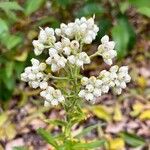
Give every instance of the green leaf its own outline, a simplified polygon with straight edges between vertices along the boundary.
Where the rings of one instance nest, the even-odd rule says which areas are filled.
[[[134,46],[135,42],[135,37],[136,39],[135,33],[132,26],[131,26],[126,18],[126,17],[123,16],[118,19],[117,25],[112,28],[112,34],[113,38],[116,43],[116,47],[117,53],[118,58],[120,59],[124,57],[128,54],[128,49],[130,49]]]
[[[129,0],[130,3],[136,7],[144,7],[147,6],[145,7],[150,7],[150,1],[148,0]]]
[[[73,1],[74,0],[56,0],[56,4],[57,2],[60,6],[65,8],[70,5]]]
[[[91,16],[95,14],[96,15],[103,14],[104,12],[104,10],[102,6],[98,3],[87,3],[84,7],[80,7],[82,8],[77,12],[77,16],[79,17],[86,16]]]
[[[133,147],[144,146],[145,144],[145,143],[144,139],[136,135],[130,133],[124,132],[123,131],[120,135],[125,141],[126,143]]]
[[[98,36],[98,40],[103,37],[107,32],[108,34],[108,32],[112,25],[111,21],[107,19],[104,19],[100,20],[98,24],[100,31],[99,30],[98,34],[97,38]]]
[[[11,49],[15,47],[21,43],[23,39],[21,39],[23,38],[17,35],[4,34],[2,39],[2,36],[1,39],[2,44],[6,46],[8,48],[6,49]]]
[[[25,12],[26,16],[28,16],[32,14],[32,13],[36,11],[44,4],[45,0],[26,0],[25,7]]]
[[[79,138],[85,135],[94,129],[98,127],[99,124],[95,124],[97,125],[93,125],[86,128],[81,131],[83,132],[81,132],[77,135],[74,137]]]
[[[51,124],[62,126],[66,126],[67,124],[67,122],[60,120],[48,120],[50,119],[47,120],[45,121]]]
[[[129,2],[127,1],[123,1],[125,2],[121,2],[120,1],[119,6],[121,13],[125,13],[125,12],[129,7]]]
[[[141,7],[137,9],[138,12],[148,17],[150,17],[150,7]]]
[[[13,150],[27,150],[27,148],[20,146],[16,146],[18,147],[13,147]]]
[[[73,146],[74,149],[87,149],[85,150],[97,148],[103,146],[104,146],[105,140],[97,140],[97,141],[86,143],[78,143]]]
[[[0,35],[4,32],[8,32],[9,30],[8,26],[5,20],[4,20],[0,18]]]
[[[58,147],[58,145],[56,141],[55,141],[53,136],[52,138],[52,135],[48,132],[41,128],[40,127],[37,131],[37,132],[46,142],[50,144],[56,148]]]
[[[13,89],[9,90],[6,86],[2,81],[1,79],[0,82],[0,100],[6,101],[7,100],[11,97],[13,93]]]
[[[16,78],[20,79],[20,75],[23,71],[25,67],[25,64],[21,62],[15,62],[15,67],[14,67]]]
[[[23,10],[23,9],[18,3],[14,1],[15,2],[0,2],[0,8],[4,10],[4,11],[13,10]]]
[[[9,78],[11,77],[13,73],[14,63],[13,61],[10,61],[6,63],[5,69],[6,77]]]

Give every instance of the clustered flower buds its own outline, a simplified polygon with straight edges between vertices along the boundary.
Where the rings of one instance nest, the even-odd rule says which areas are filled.
[[[21,74],[21,80],[26,81],[24,82],[28,82],[31,87],[36,88],[40,87],[42,89],[46,89],[48,85],[47,81],[48,79],[48,75],[43,72],[45,70],[46,66],[46,64],[45,63],[41,63],[36,59],[32,58],[31,60],[32,66],[27,67],[25,68],[25,72]]]
[[[57,35],[59,36],[62,35],[65,37],[69,38],[70,39],[77,39],[81,41],[86,44],[91,44],[92,42],[96,37],[97,33],[99,30],[98,26],[95,24],[94,23],[94,17],[89,19],[87,19],[84,17],[80,18],[82,19],[76,19],[75,22],[68,23],[67,25],[63,23],[60,25],[60,29],[57,29],[55,30]]]
[[[65,100],[63,95],[62,95],[61,91],[57,89],[56,91],[53,87],[49,86],[45,89],[47,90],[42,91],[40,94],[41,96],[45,98],[45,103],[44,104],[45,106],[49,106],[49,104],[55,105],[54,106],[59,104],[59,102],[63,102]]]
[[[102,37],[101,41],[102,43],[103,44],[99,45],[98,50],[98,54],[102,56],[105,63],[109,65],[112,65],[112,59],[117,56],[117,52],[114,50],[115,44],[115,42],[113,41],[109,41],[109,38],[106,34],[104,37]]]
[[[96,98],[100,96],[104,93],[108,93],[109,89],[112,88],[117,95],[121,94],[122,90],[126,88],[126,83],[130,82],[131,78],[128,73],[128,68],[127,66],[123,66],[119,68],[116,64],[115,66],[112,66],[109,71],[104,70],[100,72],[100,74],[97,78],[93,76],[89,77],[91,78],[84,77],[81,79],[81,83],[83,87],[83,89],[79,92],[78,96],[87,100],[87,101],[91,101],[93,103],[95,102]]]
[[[40,95],[45,99],[45,105],[57,105],[67,99],[65,93],[58,89],[54,89],[54,88],[50,86],[48,82],[51,77],[50,74],[47,74],[46,69],[50,66],[52,72],[57,72],[62,69],[66,69],[68,66],[75,70],[80,68],[84,69],[84,64],[90,64],[91,58],[98,55],[102,56],[103,59],[106,64],[111,65],[114,58],[117,54],[114,49],[115,45],[115,41],[109,41],[109,37],[106,35],[101,39],[101,43],[98,47],[98,49],[94,55],[88,56],[88,54],[82,50],[84,44],[91,44],[93,40],[95,40],[97,33],[99,30],[98,26],[94,22],[94,17],[87,19],[84,16],[80,19],[75,19],[75,21],[67,24],[62,23],[59,28],[54,29],[47,27],[44,29],[40,28],[40,32],[37,40],[35,40],[31,43],[33,43],[35,55],[41,55],[44,50],[47,55],[48,52],[48,56],[44,63],[40,63],[37,59],[31,59],[32,66],[25,68],[25,72],[21,74],[21,79],[26,82],[28,82],[31,87],[36,88],[40,87],[41,91]],[[93,103],[95,102],[96,98],[107,92],[111,89],[118,94],[121,94],[122,89],[126,88],[126,83],[130,82],[131,78],[128,73],[128,67],[126,66],[120,67],[116,66],[112,66],[109,71],[104,70],[100,72],[98,78],[93,76],[89,78],[85,77],[81,78],[80,89],[76,95],[80,97]],[[77,76],[76,74],[72,74],[74,75],[74,79],[78,82]],[[68,88],[68,94],[70,92]]]

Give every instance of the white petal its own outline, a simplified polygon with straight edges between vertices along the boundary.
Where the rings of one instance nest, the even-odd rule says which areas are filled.
[[[101,40],[102,44],[105,44],[109,42],[109,38],[108,35],[106,35],[102,37]]]

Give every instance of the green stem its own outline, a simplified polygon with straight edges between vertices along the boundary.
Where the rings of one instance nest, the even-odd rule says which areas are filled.
[[[93,54],[90,56],[91,59],[95,57],[96,56],[98,56],[98,53],[97,52]]]

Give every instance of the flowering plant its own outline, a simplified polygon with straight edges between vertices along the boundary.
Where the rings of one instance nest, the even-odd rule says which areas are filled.
[[[99,97],[103,94],[108,93],[111,88],[116,94],[121,94],[122,89],[126,88],[126,83],[130,82],[131,77],[128,73],[128,67],[126,66],[119,67],[116,65],[110,67],[109,71],[104,70],[99,73],[99,76],[95,77],[96,76],[86,77],[80,74],[80,70],[83,69],[85,64],[90,64],[91,60],[96,56],[101,56],[106,64],[112,65],[112,60],[117,54],[114,49],[115,45],[115,41],[109,41],[109,37],[106,35],[101,39],[101,43],[98,47],[98,49],[95,53],[90,56],[85,52],[83,50],[83,45],[87,44],[91,44],[96,37],[99,30],[98,26],[94,22],[94,17],[87,19],[83,16],[81,19],[77,19],[73,22],[66,24],[62,23],[59,28],[54,29],[47,27],[44,29],[40,28],[40,32],[38,38],[38,40],[34,40],[33,43],[35,55],[39,55],[43,53],[49,53],[47,58],[44,62],[40,62],[40,61],[34,58],[31,59],[32,66],[25,68],[25,72],[21,74],[21,79],[26,82],[33,88],[40,88],[41,90],[40,95],[43,97],[45,106],[54,106],[61,105],[64,109],[66,113],[66,118],[64,121],[60,120],[55,120],[55,123],[62,126],[62,134],[53,138],[44,130],[39,130],[40,134],[52,145],[57,149],[86,149],[95,148],[100,146],[102,141],[99,140],[91,143],[84,144],[77,140],[73,140],[74,138],[71,133],[71,127],[76,123],[78,123],[82,120],[86,118],[82,110],[83,105],[83,101],[86,100],[91,103],[95,103],[98,97]]]

